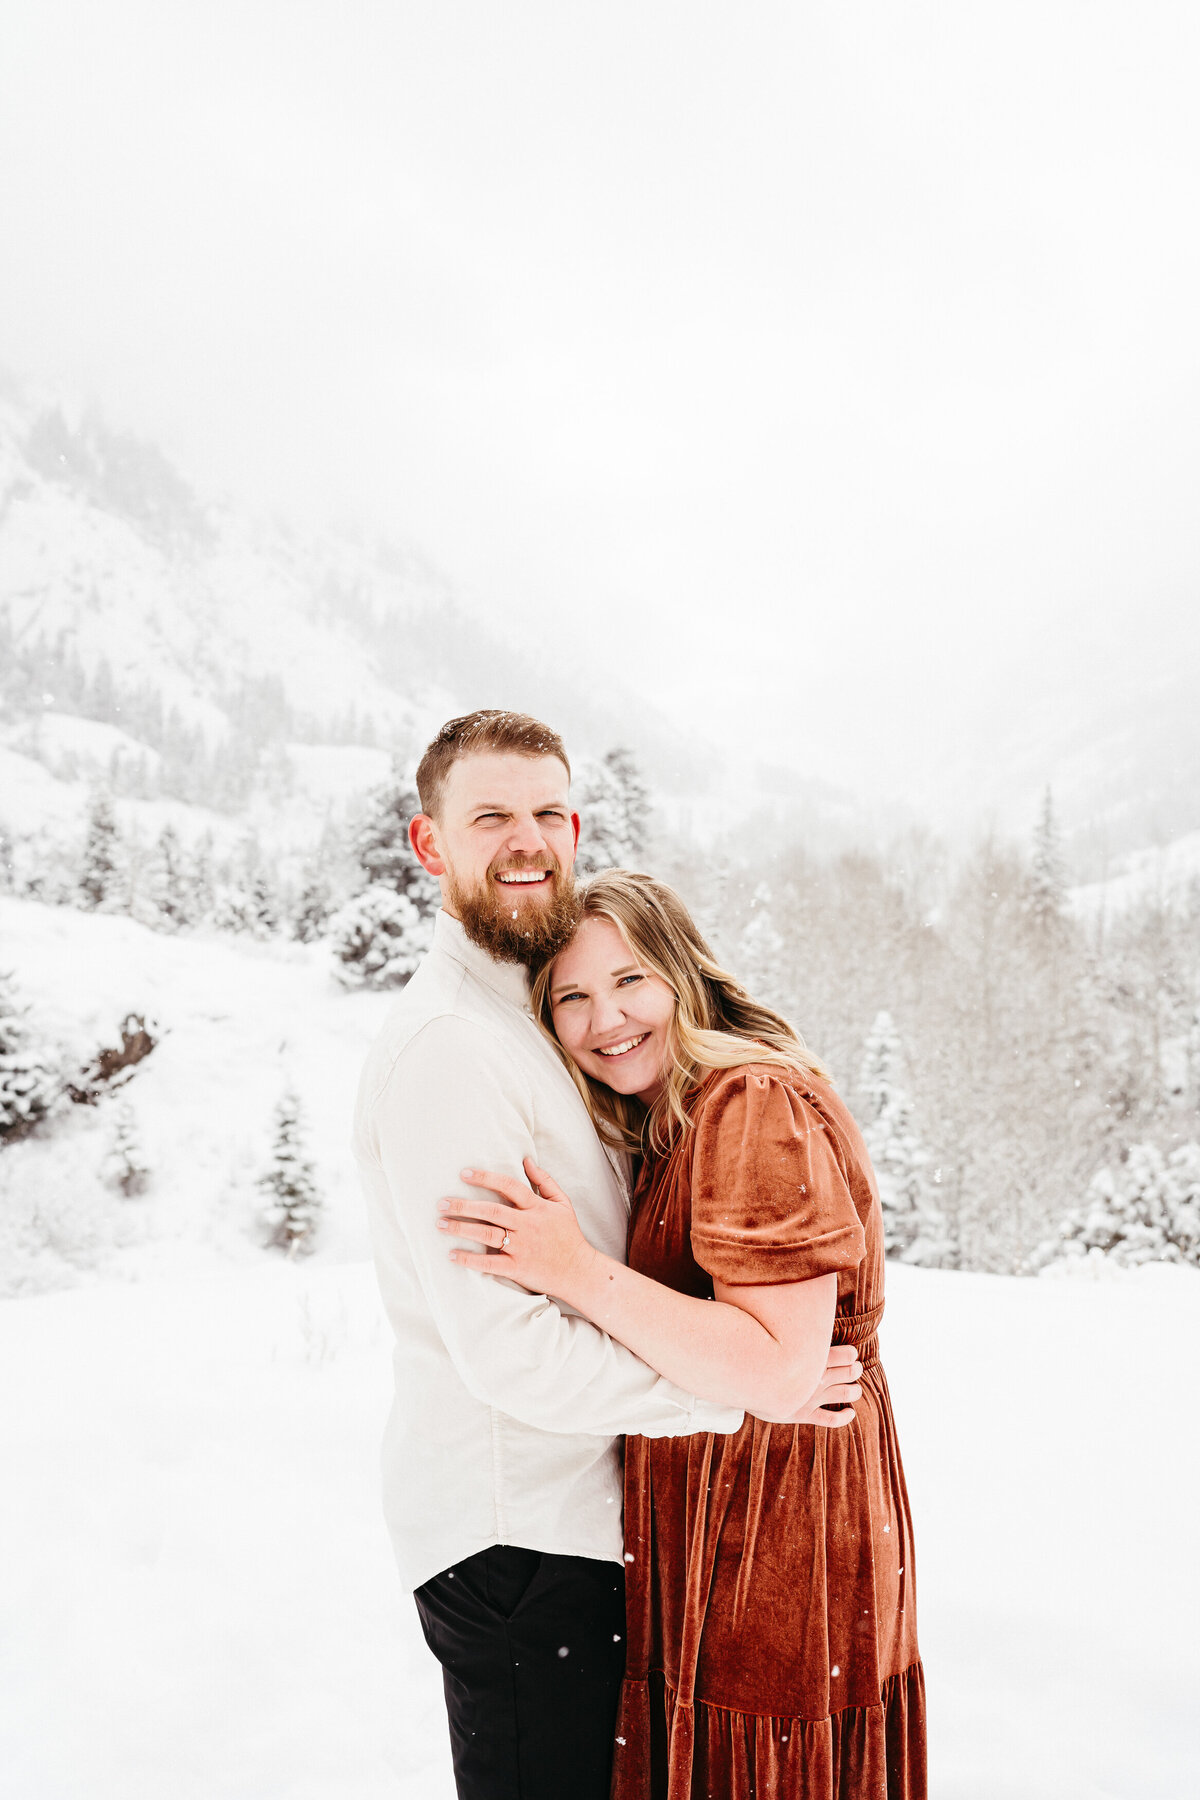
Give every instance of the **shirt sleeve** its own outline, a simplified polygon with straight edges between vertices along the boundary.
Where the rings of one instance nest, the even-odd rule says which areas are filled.
[[[742,1412],[699,1399],[672,1384],[589,1321],[561,1310],[551,1297],[529,1293],[515,1283],[451,1263],[449,1239],[437,1230],[436,1200],[443,1195],[472,1196],[460,1180],[460,1169],[471,1165],[524,1179],[523,1158],[535,1152],[532,1097],[523,1092],[498,1042],[469,1021],[446,1016],[429,1022],[401,1052],[372,1108],[369,1134],[385,1179],[385,1218],[373,1220],[381,1288],[406,1278],[397,1270],[398,1233],[406,1247],[432,1320],[460,1379],[475,1398],[535,1428],[572,1434],[669,1436],[738,1430]]]
[[[778,1075],[760,1068],[735,1071],[702,1105],[696,1121],[692,1179],[692,1247],[697,1263],[716,1279],[731,1285],[763,1285],[804,1280],[856,1267],[866,1254],[865,1235],[835,1142],[817,1110]]]

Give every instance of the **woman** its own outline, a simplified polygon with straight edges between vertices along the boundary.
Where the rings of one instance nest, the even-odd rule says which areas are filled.
[[[917,1647],[909,1508],[876,1336],[883,1307],[882,1218],[867,1153],[852,1117],[789,1025],[721,971],[674,890],[646,876],[613,870],[588,886],[578,933],[534,984],[534,1011],[555,1038],[604,1138],[642,1158],[632,1204],[628,1268],[599,1255],[581,1235],[569,1202],[546,1172],[526,1165],[533,1187],[481,1170],[468,1178],[504,1198],[469,1203],[473,1219],[446,1218],[445,1229],[491,1246],[487,1252],[455,1251],[457,1261],[563,1299],[668,1377],[707,1397],[743,1406],[748,1416],[737,1435],[627,1440],[625,1490],[628,1652],[614,1771],[614,1799],[921,1800],[925,1793],[924,1681]],[[765,1422],[797,1413],[818,1385],[831,1340],[856,1347],[862,1366],[860,1402],[839,1431]]]

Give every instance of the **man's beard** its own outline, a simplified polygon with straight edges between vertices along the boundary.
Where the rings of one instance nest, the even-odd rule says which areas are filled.
[[[552,959],[572,938],[579,916],[579,901],[571,873],[564,873],[555,857],[535,859],[501,859],[489,867],[483,884],[471,891],[461,886],[456,876],[450,871],[450,900],[467,936],[497,960],[526,964],[533,971]],[[512,898],[493,878],[502,871],[548,867],[554,880],[550,903],[523,901],[519,885],[511,888]]]

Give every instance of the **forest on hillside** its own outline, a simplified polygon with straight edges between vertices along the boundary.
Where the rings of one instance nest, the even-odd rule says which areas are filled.
[[[1200,880],[1168,896],[1147,885],[1114,910],[1073,897],[1049,792],[1026,847],[987,838],[953,857],[933,837],[911,834],[888,849],[819,857],[764,818],[708,849],[667,831],[635,757],[620,747],[579,769],[575,794],[585,821],[579,869],[641,865],[674,881],[695,911],[718,956],[750,990],[788,1016],[837,1082],[864,1127],[880,1179],[891,1254],[930,1266],[1025,1274],[1079,1255],[1200,1262]],[[317,945],[346,989],[403,985],[426,949],[438,893],[410,853],[404,828],[419,802],[401,765],[290,869],[265,858],[251,833],[222,854],[204,830],[185,836],[168,822],[153,839],[121,821],[108,793],[96,788],[77,842],[33,836],[0,842],[0,890],[54,906],[127,914],[152,930]],[[55,1058],[10,988],[0,1033],[0,1137],[52,1128]]]

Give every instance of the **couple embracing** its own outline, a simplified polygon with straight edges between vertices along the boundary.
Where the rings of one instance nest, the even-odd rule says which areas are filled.
[[[883,1230],[873,1176],[857,1125],[792,1027],[719,966],[676,893],[644,874],[609,870],[577,891],[571,875],[578,835],[566,750],[554,731],[525,716],[488,710],[448,722],[421,760],[411,844],[443,895],[431,951],[398,999],[363,1071],[355,1128],[382,1294],[395,1334],[396,1391],[384,1448],[385,1510],[400,1566],[443,1674],[459,1800],[608,1800],[714,1800],[924,1800],[924,1683],[917,1647],[909,1509],[876,1335],[883,1307]]]

